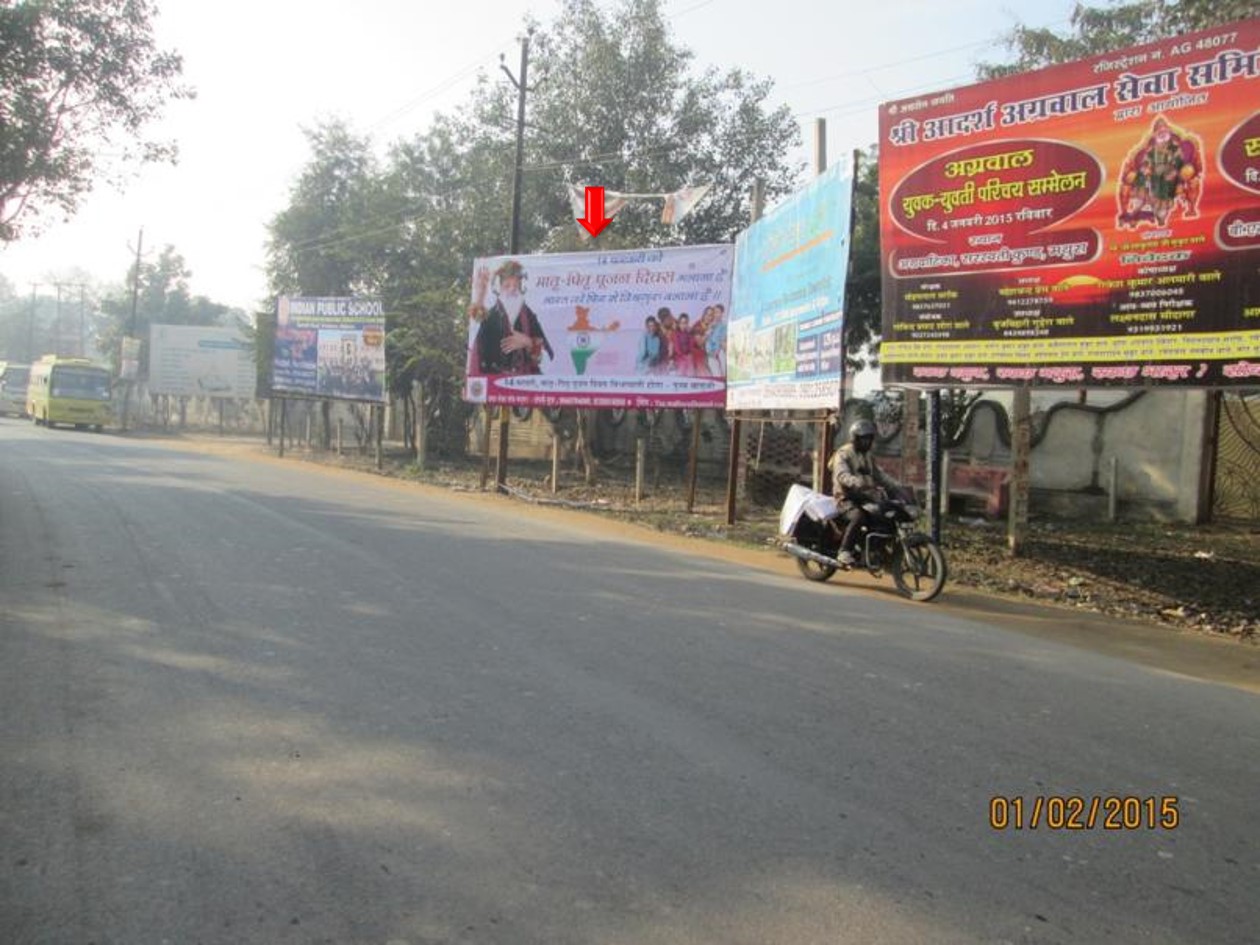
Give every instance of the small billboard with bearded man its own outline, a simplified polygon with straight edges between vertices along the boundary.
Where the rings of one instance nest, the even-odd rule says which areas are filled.
[[[468,325],[466,401],[475,403],[529,407],[709,408],[725,404],[725,381],[721,359],[709,356],[716,342],[725,340],[723,320],[729,303],[733,248],[727,244],[680,248],[481,258],[474,263]]]

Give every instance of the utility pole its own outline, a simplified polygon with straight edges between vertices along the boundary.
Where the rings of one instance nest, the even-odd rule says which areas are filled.
[[[69,354],[62,342],[64,337],[62,307],[62,288],[80,288],[80,322],[78,352],[80,356],[86,357],[85,340],[84,295],[86,284],[80,283],[59,283],[54,283],[58,293],[56,327],[57,355]]]
[[[27,362],[33,364],[37,359],[35,353],[34,329],[36,316],[38,283],[32,283],[31,307],[28,325]]]
[[[143,241],[143,226],[139,231],[135,262],[132,277],[132,298],[130,318],[127,331],[120,345],[119,356],[119,363],[120,375],[123,370],[123,356],[126,346],[126,339],[134,336],[137,315],[140,269]],[[124,433],[127,429],[130,397],[134,379],[128,379],[125,384],[121,428]]]
[[[518,90],[516,140],[509,245],[508,249],[509,255],[516,255],[519,251],[525,117],[528,73],[529,44],[532,33],[532,27],[521,40],[521,54],[518,80],[501,59],[501,68]],[[500,411],[498,448],[495,473],[496,491],[502,490],[506,482],[510,409],[501,405]]]
[[[143,226],[139,232],[132,282],[132,303],[127,335],[134,336],[137,315],[140,269],[143,241]]]

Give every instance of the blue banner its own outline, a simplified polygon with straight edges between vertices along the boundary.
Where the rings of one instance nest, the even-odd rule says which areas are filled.
[[[727,410],[826,410],[838,407],[843,365],[843,308],[850,243],[852,176],[849,167],[839,164],[818,177],[737,237],[727,355]]]

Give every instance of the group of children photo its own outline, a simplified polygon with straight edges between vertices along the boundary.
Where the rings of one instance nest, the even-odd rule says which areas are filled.
[[[688,313],[680,313],[676,316],[666,307],[660,308],[655,316],[647,316],[636,359],[636,371],[643,374],[670,374],[686,376],[724,377],[726,372],[725,359],[725,306],[718,304],[706,307],[696,323],[692,324]]]

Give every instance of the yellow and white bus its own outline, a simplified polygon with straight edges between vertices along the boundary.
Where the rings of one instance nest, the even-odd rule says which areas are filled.
[[[113,412],[110,370],[86,359],[48,355],[31,365],[27,389],[27,411],[35,423],[52,426],[58,423],[73,424],[77,430],[90,426],[98,431],[113,420]]]

